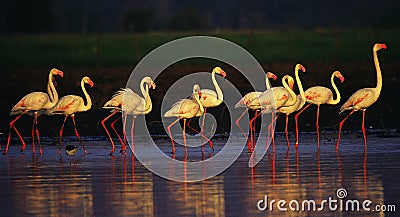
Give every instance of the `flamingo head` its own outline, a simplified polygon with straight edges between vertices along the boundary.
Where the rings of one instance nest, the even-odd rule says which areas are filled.
[[[151,78],[147,76],[148,77],[143,78],[142,81],[143,82],[147,84],[148,85],[148,89],[149,88],[155,89],[156,88],[156,84],[155,83],[152,79],[153,78]]]
[[[282,83],[286,78],[288,80],[288,84],[291,90],[293,90],[295,81],[294,81],[293,77],[289,76],[290,75],[285,75],[282,79]]]
[[[65,76],[64,75],[64,73],[62,71],[55,68],[53,68],[53,70],[52,68],[50,72],[52,76],[53,75],[59,75],[61,77]]]
[[[341,83],[343,83],[345,79],[343,75],[338,71],[335,71],[334,74],[334,76],[340,79]]]
[[[307,71],[306,70],[304,66],[300,64],[296,64],[296,71],[299,70],[301,70],[303,73]]]
[[[373,48],[374,51],[377,51],[381,49],[387,49],[387,48],[386,44],[380,43],[376,43]]]
[[[227,74],[226,73],[226,72],[219,67],[215,67],[213,70],[214,73],[215,71],[215,73],[220,75],[224,78],[225,78]]]
[[[83,82],[90,85],[90,87],[93,87],[94,86],[94,82],[87,76],[86,75],[83,79],[82,77],[82,82]]]
[[[274,80],[278,79],[277,78],[277,77],[274,73],[270,72],[266,72],[268,73],[266,74],[268,78],[272,78]]]
[[[197,93],[197,94],[200,98],[202,95],[200,87],[198,84],[195,84],[193,87],[193,93]]]

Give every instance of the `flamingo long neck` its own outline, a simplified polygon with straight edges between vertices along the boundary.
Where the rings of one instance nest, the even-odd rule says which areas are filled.
[[[282,83],[285,89],[289,92],[290,96],[290,97],[285,104],[285,106],[289,106],[294,104],[296,103],[296,99],[297,97],[295,93],[289,86],[286,81],[288,78],[288,76],[284,76],[282,79]]]
[[[337,99],[333,99],[333,98],[327,103],[330,104],[334,105],[339,103],[341,99],[341,96],[339,91],[335,83],[334,82],[335,75],[333,73],[331,77],[331,82],[332,86],[335,91],[337,97],[335,98]]]
[[[223,94],[221,89],[215,77],[215,71],[213,71],[212,74],[212,81],[216,90],[217,94],[217,98],[221,101],[223,101]]]
[[[82,110],[80,111],[87,111],[91,108],[92,104],[91,98],[90,97],[85,88],[85,84],[83,80],[81,82],[81,87],[87,102],[87,104],[82,106]]]
[[[266,84],[266,88],[267,90],[271,89],[271,87],[268,76],[266,73],[266,79],[265,80]]]
[[[194,99],[195,99],[199,106],[199,108],[202,114],[203,112],[204,114],[204,106],[203,108],[201,101],[200,103],[199,94],[196,92],[198,91],[193,90]]]
[[[142,79],[141,86],[141,90],[142,94],[145,99],[144,112],[145,114],[149,113],[152,109],[152,103],[149,93],[149,87]],[[145,88],[144,86],[145,84]]]
[[[53,83],[53,76],[50,72],[49,77],[47,88],[48,94],[50,99],[50,103],[49,107],[51,107],[55,106],[55,105],[58,101],[58,94]]]
[[[373,57],[375,65],[377,76],[377,84],[375,88],[375,93],[377,94],[373,95],[377,98],[379,97],[382,87],[382,76],[381,71],[377,54],[377,51],[374,51],[373,53]]]
[[[300,96],[302,100],[303,101],[305,102],[306,100],[304,90],[299,76],[299,72],[300,68],[296,67],[295,68],[295,77],[298,87]]]

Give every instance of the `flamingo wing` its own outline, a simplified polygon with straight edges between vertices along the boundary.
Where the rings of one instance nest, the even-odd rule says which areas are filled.
[[[328,102],[329,100],[333,98],[333,94],[331,90],[328,88],[320,86],[315,86],[309,88],[305,91],[306,101],[312,104],[316,104],[316,105],[320,104],[324,104]]]
[[[247,107],[252,101],[254,104],[258,104],[259,107],[259,101],[253,101],[259,98],[258,97],[263,93],[261,92],[249,92],[244,96],[235,104],[235,108],[242,107]]]
[[[348,100],[344,103],[340,109],[340,113],[347,110],[360,110],[365,109],[374,103],[376,100],[375,94],[372,88],[364,88],[357,91],[350,96]]]
[[[74,95],[66,95],[65,97],[64,95],[52,109],[48,110],[48,114],[60,114],[69,115],[79,112],[79,108],[83,105],[84,105],[84,101],[82,97]]]
[[[23,97],[12,109],[10,115],[13,115],[22,113],[22,112],[27,110],[32,111],[38,111],[43,109],[46,104],[50,101],[48,94],[41,92],[32,92]]]
[[[214,107],[220,105],[222,102],[222,100],[218,99],[217,93],[215,91],[208,89],[201,89],[201,93],[200,102],[202,103],[203,107]]]

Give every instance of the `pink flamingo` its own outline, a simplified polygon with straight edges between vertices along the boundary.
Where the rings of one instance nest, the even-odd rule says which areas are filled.
[[[122,106],[122,110],[125,114],[124,127],[126,126],[126,121],[127,115],[133,115],[131,131],[130,133],[132,142],[132,152],[133,154],[134,140],[134,122],[138,114],[139,115],[144,115],[150,113],[152,109],[152,102],[149,93],[149,88],[155,89],[156,85],[150,77],[146,77],[141,80],[140,86],[141,92],[144,98],[140,97],[139,95],[128,88],[124,90],[124,97]]]
[[[133,145],[133,141],[134,120],[138,114],[148,114],[152,109],[152,104],[149,93],[149,88],[155,89],[156,85],[150,77],[146,77],[141,80],[140,87],[141,91],[144,98],[133,92],[130,88],[126,88],[116,92],[112,98],[102,107],[108,109],[113,109],[111,114],[102,120],[102,124],[112,144],[112,149],[110,155],[114,154],[115,146],[110,134],[105,125],[105,121],[106,121],[118,112],[124,112],[124,123],[126,123],[126,115],[131,114],[135,116],[132,122],[131,135]],[[117,135],[122,145],[121,151],[119,152],[124,152],[126,149],[126,143],[121,138],[114,126],[115,122],[119,120],[119,118],[111,123],[111,127]],[[126,138],[126,137],[124,132],[124,138],[126,142]]]
[[[47,93],[41,92],[33,92],[28,94],[21,99],[11,110],[10,115],[19,115],[10,122],[10,127],[6,149],[4,150],[3,154],[7,154],[9,149],[11,134],[11,129],[14,129],[22,143],[21,153],[25,150],[26,146],[25,142],[19,132],[15,126],[16,121],[19,120],[22,115],[27,114],[33,114],[34,118],[33,120],[32,133],[32,148],[33,154],[35,151],[35,145],[34,141],[35,137],[35,131],[37,137],[40,149],[40,154],[42,154],[42,148],[41,148],[39,132],[38,127],[38,116],[43,113],[43,111],[51,108],[57,103],[58,99],[58,95],[53,82],[55,78],[52,76],[58,75],[63,78],[63,72],[54,68],[50,70],[47,88]]]
[[[81,79],[81,88],[83,92],[87,102],[86,106],[84,100],[81,96],[73,95],[69,95],[63,96],[53,108],[47,110],[47,114],[51,115],[56,114],[65,115],[65,117],[60,130],[60,141],[58,153],[60,154],[61,150],[62,139],[63,129],[68,116],[71,116],[74,126],[75,134],[79,140],[83,149],[85,154],[88,154],[81,140],[80,136],[76,127],[75,117],[75,113],[87,111],[91,109],[92,103],[91,99],[85,88],[84,84],[89,84],[93,88],[94,84],[89,77],[86,76]]]
[[[249,122],[251,126],[255,120],[262,114],[271,112],[272,116],[272,121],[268,127],[268,138],[271,131],[273,146],[275,151],[274,136],[274,129],[273,125],[276,120],[279,116],[279,113],[274,119],[274,112],[278,110],[283,106],[287,106],[292,105],[296,102],[296,94],[293,92],[294,78],[286,74],[282,79],[283,87],[274,87],[262,93],[259,98],[255,99],[254,101],[250,103],[251,106],[258,103],[262,106],[263,110],[259,113]],[[253,146],[254,144],[253,140],[252,142]],[[267,142],[268,145],[268,139]]]
[[[367,149],[366,142],[366,131],[364,126],[365,116],[366,109],[374,103],[376,102],[379,97],[382,87],[382,76],[378,58],[377,51],[387,48],[385,44],[376,43],[373,47],[373,58],[376,70],[377,78],[377,83],[376,87],[372,88],[364,88],[359,90],[352,94],[348,100],[344,103],[340,109],[340,113],[341,113],[347,110],[352,110],[340,123],[339,128],[338,139],[336,145],[336,149],[338,149],[340,141],[340,136],[343,125],[347,118],[351,115],[356,111],[362,110],[362,128],[364,143],[364,148]]]
[[[316,128],[317,134],[317,138],[318,150],[320,147],[320,142],[319,121],[320,105],[323,104],[335,105],[339,103],[341,98],[340,93],[335,83],[334,84],[334,79],[335,77],[340,79],[341,83],[344,82],[345,79],[339,71],[336,71],[332,73],[331,78],[331,84],[336,94],[336,99],[333,98],[333,94],[331,90],[325,87],[320,86],[316,86],[308,88],[305,92],[306,101],[308,104],[301,110],[295,115],[296,129],[298,128],[298,116],[302,113],[312,104],[317,105]],[[298,136],[296,133],[296,142],[295,146],[297,149],[298,145]]]
[[[201,134],[205,135],[204,134],[204,125],[206,114],[206,112],[207,108],[216,107],[220,105],[223,101],[223,94],[221,89],[217,82],[216,77],[215,79],[215,74],[219,74],[220,75],[224,78],[226,77],[226,72],[224,71],[219,67],[215,67],[212,71],[211,77],[212,79],[213,84],[216,90],[216,93],[214,90],[206,89],[202,89],[201,91],[202,95],[200,99],[200,103],[201,103],[204,109],[202,123],[201,130]],[[209,144],[212,146],[212,143]]]
[[[185,151],[187,154],[186,139],[186,135],[185,131],[186,127],[186,119],[195,117],[199,117],[203,115],[204,109],[199,99],[202,95],[199,84],[195,84],[193,87],[193,96],[189,99],[183,99],[174,104],[164,115],[164,117],[176,117],[178,118],[167,127],[169,135],[171,139],[172,147],[172,153],[173,155],[176,151],[173,138],[171,132],[171,127],[182,119],[184,120],[183,129],[183,135]],[[207,138],[200,132],[200,136],[208,141],[210,140]]]
[[[248,93],[244,96],[236,103],[235,108],[242,107],[246,107],[245,111],[243,112],[235,122],[238,127],[241,131],[244,137],[247,137],[242,128],[240,127],[239,122],[247,112],[249,109],[253,110],[257,111],[255,115],[256,117],[258,112],[261,108],[261,104],[260,106],[259,101],[256,100],[262,93],[263,92],[255,91],[254,92],[250,92]],[[266,90],[272,89],[269,80],[271,78],[276,81],[277,77],[277,76],[271,72],[267,72],[265,80],[266,84]],[[250,121],[249,124],[251,135],[254,135],[255,131],[255,126],[250,125]],[[248,150],[251,151],[252,149],[250,140],[248,140]],[[253,106],[249,106],[251,102],[253,102]]]
[[[287,106],[283,106],[278,109],[278,112],[286,115],[285,129],[285,133],[286,139],[288,145],[288,149],[290,148],[290,144],[288,136],[288,118],[290,114],[301,109],[304,105],[306,101],[305,93],[300,79],[298,73],[299,70],[303,70],[301,71],[304,72],[307,70],[300,64],[296,64],[295,69],[295,76],[299,91],[300,94],[298,95],[297,96],[295,104]],[[298,130],[296,127],[296,135],[298,134]]]

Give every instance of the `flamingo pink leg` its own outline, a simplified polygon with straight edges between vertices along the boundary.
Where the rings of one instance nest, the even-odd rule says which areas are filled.
[[[253,131],[253,126],[255,126],[254,122],[255,122],[258,117],[264,113],[268,111],[265,109],[260,112],[256,113],[254,117],[249,121],[250,131],[250,139],[252,147],[251,148],[249,151],[252,152],[254,151],[255,145],[256,145],[254,139],[255,141],[255,138],[253,134],[255,131],[254,129]]]
[[[43,151],[41,145],[40,134],[38,128],[38,115],[39,114],[35,113],[34,118],[35,129],[36,135],[38,141],[39,147],[39,152],[41,156]],[[34,138],[33,136],[33,140],[34,142]],[[33,152],[35,152],[34,150],[33,148]]]
[[[286,139],[288,147],[288,151],[290,148],[289,133],[288,130],[288,120],[289,114],[286,114],[286,117],[285,130]]]
[[[211,147],[214,153],[214,151],[213,142],[200,132],[199,132],[191,126],[190,125],[191,120],[190,118],[186,125],[188,127],[192,130],[197,134],[201,136],[203,140],[204,138],[206,141],[207,142],[210,144],[210,149]],[[204,143],[202,146],[202,154],[204,151]]]
[[[65,126],[65,123],[68,117],[68,115],[66,115],[63,121],[59,134],[60,136],[60,140],[58,153],[60,156],[61,152],[62,138],[64,126]]]
[[[167,128],[169,134],[170,140],[171,138],[172,149],[171,153],[173,154],[177,151],[176,150],[174,143],[174,139],[173,141],[171,130],[170,130],[172,126],[178,122],[179,122],[179,117],[178,119],[171,123]]]
[[[113,112],[101,121],[101,123],[109,138],[112,145],[112,148],[110,152],[110,155],[112,155],[115,149],[115,145],[111,136],[105,124],[106,121],[118,112],[115,109]]]
[[[117,135],[118,139],[120,142],[122,146],[120,152],[124,152],[126,149],[126,142],[124,142],[122,138],[118,132],[115,128],[115,123],[121,119],[123,117],[119,116],[118,117],[118,118],[113,121],[112,121],[110,125],[116,135]]]
[[[201,134],[205,135],[204,134],[204,127],[205,123],[206,111],[207,108],[204,107],[204,111],[202,121],[201,130]],[[203,140],[203,137],[202,138]],[[203,141],[202,142],[203,144]]]
[[[348,118],[348,117],[354,113],[354,110],[353,110],[340,122],[339,127],[338,137],[336,145],[336,149],[337,151],[339,146],[340,140],[340,136],[342,128],[344,123]]]
[[[247,137],[248,150],[251,151],[251,145],[252,145],[250,140],[247,135],[240,126],[239,122],[248,111],[250,109],[246,108],[245,110],[239,117],[236,121],[237,122],[235,122],[238,127],[240,130],[242,134],[246,139]]]
[[[317,105],[317,111],[316,124],[317,140],[317,146],[319,150],[320,147],[320,138],[319,123],[319,119],[320,109],[320,105]]]
[[[26,109],[24,112],[19,115],[14,119],[10,122],[9,126],[10,126],[9,132],[8,139],[5,151],[4,150],[3,154],[7,154],[8,152],[9,147],[11,138],[11,130],[14,129],[14,130],[17,134],[22,144],[21,150],[20,151],[21,153],[25,150],[26,146],[26,144],[21,135],[15,126],[15,122],[20,119],[20,117],[26,113],[27,111]]]
[[[124,114],[123,117],[124,117],[124,121],[123,128],[124,128],[123,133],[124,140],[123,140],[126,147],[127,141],[127,139],[125,129],[127,118],[127,114]]]
[[[31,131],[32,143],[32,153],[35,153],[36,149],[35,151],[35,124],[37,112],[34,113],[34,117],[33,119]]]
[[[275,118],[272,120],[271,125],[271,140],[275,151],[275,137],[274,139],[275,128],[273,124],[275,123],[278,118],[280,114],[277,114]]]
[[[131,135],[131,139],[132,143],[131,148],[133,154],[134,152],[134,124],[136,117],[137,116],[133,116],[132,121],[131,133],[130,131]],[[121,148],[121,152],[125,151],[126,150],[122,150]]]
[[[298,119],[299,115],[305,111],[311,104],[307,104],[306,106],[295,115],[295,119],[296,131],[296,137],[295,148],[298,148],[299,140],[298,142],[299,136],[298,123]]]
[[[85,156],[87,154],[87,150],[86,150],[82,141],[79,134],[77,129],[75,120],[74,116],[76,115],[72,114],[71,117],[73,121],[74,126],[75,134],[80,142],[82,147],[84,151]]]
[[[249,122],[251,135],[253,137],[253,141],[255,141],[256,125],[256,119],[254,120],[252,125],[251,126]],[[259,115],[258,114],[262,112],[257,110],[255,112],[255,117],[257,117],[258,119]]]
[[[186,117],[184,120],[183,128],[183,132],[182,133],[184,142],[185,154],[189,153],[188,152],[188,150],[186,144],[186,131],[185,133],[186,127]]]
[[[364,123],[365,123],[365,114],[366,110],[364,109],[362,112],[362,128],[364,143],[364,149],[367,149],[366,140],[366,131]]]

